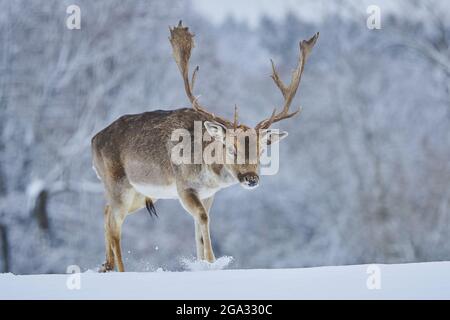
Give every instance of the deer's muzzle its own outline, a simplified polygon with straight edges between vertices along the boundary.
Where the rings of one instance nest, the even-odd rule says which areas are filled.
[[[247,188],[255,188],[258,186],[259,182],[259,177],[256,173],[250,172],[242,174],[240,172],[238,175],[238,179],[242,186],[246,187]]]

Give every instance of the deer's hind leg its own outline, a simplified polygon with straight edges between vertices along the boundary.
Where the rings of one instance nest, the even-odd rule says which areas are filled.
[[[116,265],[119,272],[124,272],[124,267],[121,250],[121,230],[123,222],[128,214],[136,210],[145,206],[145,198],[140,195],[126,182],[120,182],[122,183],[109,184],[107,191],[108,205],[106,206],[104,219],[106,252],[106,261],[101,271],[110,271],[114,269]]]
[[[114,270],[116,265],[119,271],[124,271],[124,269],[121,252],[121,228],[125,218],[127,212],[125,205],[117,203],[107,205],[105,209],[104,223],[105,235],[106,261],[100,271],[105,272]]]
[[[100,269],[100,272],[106,272],[113,271],[115,266],[115,259],[113,250],[112,245],[112,240],[110,235],[109,226],[108,222],[110,219],[111,210],[109,205],[106,205],[104,211],[104,215],[105,241],[106,255],[106,259],[104,263]]]

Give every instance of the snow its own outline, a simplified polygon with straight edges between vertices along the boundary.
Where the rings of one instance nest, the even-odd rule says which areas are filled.
[[[115,273],[99,274],[91,271],[79,274],[27,275],[0,274],[0,299],[208,299],[383,299],[450,299],[450,262],[431,262],[424,263],[386,265],[382,264],[288,269],[268,269],[222,270],[187,272],[172,272],[162,271],[143,273]],[[375,270],[379,277],[377,281],[371,281]]]
[[[39,179],[35,179],[37,180],[33,180],[27,187],[26,193],[28,197],[33,199],[37,197],[42,190],[44,189],[45,185],[44,181],[43,181]]]
[[[206,261],[202,260],[198,260],[194,258],[185,258],[181,259],[181,263],[187,270],[194,271],[220,270],[224,269],[233,262],[233,257],[229,256],[225,256],[218,258],[214,263],[210,263]]]
[[[45,182],[39,179],[35,179],[28,184],[26,191],[26,193],[28,201],[28,210],[30,210],[31,209],[40,193],[44,190],[45,186]]]

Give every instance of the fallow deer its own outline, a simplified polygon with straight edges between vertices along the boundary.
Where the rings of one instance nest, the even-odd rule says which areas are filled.
[[[101,271],[110,271],[117,267],[120,272],[124,271],[121,250],[121,227],[126,216],[146,206],[150,213],[156,213],[153,204],[159,199],[178,199],[184,208],[194,218],[197,258],[211,262],[215,260],[210,238],[210,217],[209,213],[216,191],[238,183],[247,188],[255,188],[259,182],[259,159],[261,152],[267,145],[276,143],[287,136],[287,132],[269,131],[271,125],[284,119],[290,118],[299,113],[300,108],[292,113],[289,109],[300,82],[306,61],[320,34],[318,33],[308,40],[300,42],[300,53],[297,68],[293,71],[290,85],[285,85],[280,78],[272,60],[272,78],[284,98],[284,106],[280,112],[274,110],[271,116],[261,121],[253,128],[238,123],[236,108],[234,120],[230,121],[211,113],[201,105],[192,92],[199,67],[196,67],[189,80],[189,62],[191,50],[194,46],[193,35],[181,22],[175,27],[170,29],[170,41],[175,59],[184,82],[185,91],[193,107],[167,111],[158,110],[139,114],[122,116],[92,138],[93,167],[104,186],[107,199],[107,204],[104,211],[104,219],[106,250],[106,261],[103,265]],[[206,135],[223,148],[223,162],[207,163],[175,164],[171,157],[171,150],[176,143],[170,139],[173,131],[182,128],[193,134],[195,121],[201,122],[206,130]],[[239,146],[237,140],[229,147],[225,142],[226,133],[231,130],[250,131],[256,136],[257,150],[256,161],[250,161],[248,152]],[[239,156],[246,160],[240,164],[232,160]],[[208,142],[202,142],[202,149],[206,148]]]

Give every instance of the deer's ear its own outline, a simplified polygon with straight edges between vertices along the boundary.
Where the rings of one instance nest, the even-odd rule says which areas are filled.
[[[205,127],[208,132],[208,134],[214,139],[223,142],[225,141],[226,128],[223,126],[217,123],[208,121],[205,121],[204,124]]]
[[[268,145],[272,144],[277,143],[288,136],[288,132],[284,131],[272,130],[268,130],[264,132],[261,138],[261,141],[263,145]]]

